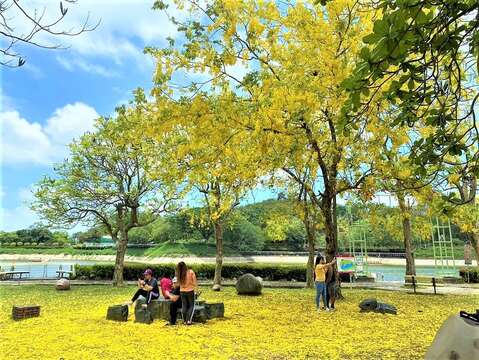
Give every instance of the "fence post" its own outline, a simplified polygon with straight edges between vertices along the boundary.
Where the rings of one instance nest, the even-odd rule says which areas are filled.
[[[412,282],[414,291],[414,294],[416,294],[416,284],[415,277],[414,275],[410,278],[412,278]]]
[[[433,289],[434,287],[434,292],[435,296],[437,294],[436,291],[436,279],[434,276],[432,279]]]

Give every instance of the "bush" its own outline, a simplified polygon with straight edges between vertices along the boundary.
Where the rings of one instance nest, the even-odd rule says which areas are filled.
[[[288,280],[305,281],[306,275],[306,269],[305,265],[276,265],[254,264],[224,264],[222,271],[223,278],[231,279],[238,278],[242,275],[247,273],[251,273],[268,281]],[[113,278],[114,264],[100,264],[96,265],[75,265],[75,277],[81,279],[104,280],[110,280]],[[138,264],[125,264],[124,275],[124,280],[137,280],[146,268],[151,268],[156,276],[162,276],[166,274],[173,275],[175,270],[176,264],[161,264],[157,265],[145,264]],[[191,266],[199,279],[213,279],[214,276],[215,264],[195,264]]]
[[[242,217],[241,219],[225,226],[224,233],[224,237],[225,243],[229,245],[230,247],[239,251],[255,251],[263,249],[265,237],[261,228],[251,223]]]
[[[286,240],[289,249],[298,250],[303,250],[305,249],[306,237],[306,232],[304,226],[292,226],[287,229],[286,234]]]
[[[464,282],[475,283],[479,283],[479,267],[472,267],[466,268],[468,267],[464,267],[459,270],[460,275],[464,281]]]

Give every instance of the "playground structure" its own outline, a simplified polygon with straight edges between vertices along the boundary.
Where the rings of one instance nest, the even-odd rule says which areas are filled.
[[[368,250],[367,237],[368,239],[368,225],[360,222],[351,222],[343,227],[342,231],[339,232],[339,238],[341,243],[341,247],[348,252],[348,256],[341,257],[340,262],[340,269],[344,268],[343,272],[354,274],[357,279],[358,277],[365,278],[371,278],[371,275],[369,271]]]
[[[433,253],[435,266],[436,276],[441,277],[457,277],[457,272],[455,264],[454,249],[454,245],[452,235],[450,219],[446,221],[442,220],[438,217],[431,220],[432,226],[432,237]]]
[[[367,245],[367,225],[358,223],[353,223],[350,228],[351,230],[349,236],[349,251],[351,255],[354,259],[356,276],[369,276],[368,258]]]

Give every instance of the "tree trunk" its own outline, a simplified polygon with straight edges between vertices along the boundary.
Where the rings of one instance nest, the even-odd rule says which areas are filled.
[[[214,223],[215,234],[216,244],[216,261],[214,278],[213,285],[218,291],[221,284],[221,280],[223,260],[223,234],[222,223],[218,221]]]
[[[306,288],[314,288],[314,275],[313,277],[314,269],[315,244],[315,232],[314,227],[312,227],[309,221],[305,223],[308,245],[308,256],[306,276]]]
[[[124,260],[126,252],[128,240],[128,234],[124,229],[120,233],[120,238],[117,242],[117,250],[115,264],[113,279],[113,286],[123,286],[123,278]]]
[[[398,201],[401,213],[402,222],[403,230],[403,235],[405,251],[406,261],[406,275],[416,275],[415,263],[414,256],[412,249],[412,232],[411,225],[410,214],[407,208],[403,194],[397,194]]]
[[[324,220],[324,226],[326,246],[326,261],[331,262],[338,252],[338,231],[337,227],[336,204],[336,200],[335,196],[323,196],[323,199],[321,203],[321,209]],[[341,301],[345,297],[342,295],[341,286],[337,289],[336,299]],[[338,271],[338,267],[334,265],[333,269],[336,273],[336,279],[338,279],[338,284],[341,285],[340,279],[340,275]]]
[[[471,234],[472,241],[472,245],[475,251],[476,260],[477,264],[475,265],[479,266],[479,234]]]
[[[338,251],[337,234],[337,225],[335,221],[336,203],[333,196],[329,196],[325,193],[322,200],[321,205],[321,210],[324,220],[324,225],[326,248],[326,259],[329,263],[336,255]]]

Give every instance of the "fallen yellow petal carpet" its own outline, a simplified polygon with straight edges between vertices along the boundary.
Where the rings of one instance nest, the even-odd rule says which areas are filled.
[[[448,316],[462,310],[474,311],[479,305],[479,296],[410,295],[405,293],[352,289],[344,289],[345,300],[338,302],[336,312],[319,314],[314,310],[314,290],[280,289],[266,289],[261,297],[238,297],[233,288],[226,288],[219,293],[204,289],[202,299],[209,301],[221,301],[225,303],[225,317],[189,327],[184,326],[166,327],[164,321],[156,321],[150,325],[134,323],[132,314],[125,324],[105,320],[107,306],[126,302],[134,291],[134,287],[116,288],[108,286],[73,286],[71,291],[57,292],[53,286],[39,285],[0,286],[0,359],[62,359],[66,360],[167,358],[172,359],[406,359],[422,359],[441,324]],[[358,302],[371,297],[398,307],[398,316],[359,312]],[[10,319],[13,304],[20,305],[41,304],[41,317],[17,321]]]

